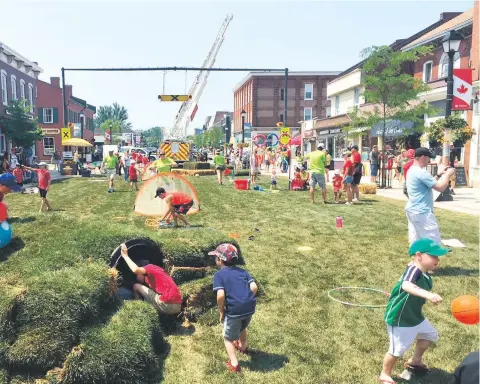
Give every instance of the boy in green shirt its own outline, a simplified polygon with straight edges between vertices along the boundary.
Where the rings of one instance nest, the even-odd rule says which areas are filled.
[[[326,204],[326,186],[325,175],[326,155],[324,151],[324,143],[318,143],[317,150],[307,154],[305,158],[309,160],[310,180],[310,195],[313,204],[315,201],[315,186],[318,184],[322,191],[323,204]]]
[[[390,374],[396,363],[417,339],[413,357],[405,364],[409,368],[417,370],[428,371],[428,367],[421,361],[424,353],[431,343],[438,341],[438,332],[422,314],[422,308],[427,299],[436,305],[443,300],[438,294],[432,293],[433,282],[428,272],[436,269],[439,262],[439,257],[446,255],[450,250],[441,246],[431,239],[421,238],[410,246],[409,253],[413,260],[407,267],[402,276],[394,286],[386,309],[384,319],[387,324],[390,343],[389,349],[384,358],[382,371],[379,377],[379,381],[386,384],[395,384]]]
[[[215,167],[217,175],[218,182],[220,185],[223,184],[223,174],[225,170],[225,166],[226,162],[225,157],[222,155],[220,150],[217,150],[213,160]]]
[[[109,156],[105,157],[102,164],[105,169],[106,167],[107,177],[109,185],[108,193],[110,193],[114,192],[114,178],[116,174],[116,170],[118,166],[118,157],[114,155],[114,151],[109,151]]]

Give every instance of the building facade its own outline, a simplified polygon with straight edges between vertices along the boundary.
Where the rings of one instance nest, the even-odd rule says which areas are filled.
[[[65,125],[63,102],[63,95],[59,77],[51,77],[49,83],[38,80],[37,116],[39,124],[44,134],[43,140],[36,142],[36,151],[38,160],[51,160],[54,151],[59,150],[61,156],[66,159],[72,158],[73,148],[62,145],[62,132],[61,128],[70,127],[70,131],[71,137],[75,137],[82,138],[91,143],[94,138],[94,133],[93,120],[96,108],[85,101],[74,96],[71,85],[65,85],[67,105],[67,124]],[[83,121],[83,131],[82,128],[82,119]],[[86,153],[90,153],[87,149]]]
[[[335,159],[341,160],[341,154],[349,145],[356,144],[360,147],[361,156],[366,160],[372,145],[383,145],[381,135],[378,130],[371,127],[358,128],[358,132],[351,132],[350,136],[342,129],[349,125],[351,121],[348,114],[356,108],[363,112],[373,111],[373,105],[366,103],[362,95],[364,90],[362,86],[363,77],[362,66],[364,61],[361,61],[341,73],[327,85],[327,96],[331,103],[330,113],[328,117],[315,119],[310,123],[305,122],[302,126],[302,148],[305,153],[312,150],[318,142],[324,142],[329,151]],[[390,46],[393,50],[397,51],[402,49],[418,39],[459,16],[461,12],[442,13],[437,21],[420,31],[407,38],[395,40]],[[386,136],[386,147],[394,148],[398,136],[403,136],[403,132],[397,130]],[[413,76],[415,72],[413,65],[408,71]]]
[[[0,41],[0,116],[7,117],[6,108],[12,100],[25,100],[26,104],[30,106],[30,112],[33,118],[35,113],[35,109],[37,93],[37,79],[42,70],[37,63],[29,60],[12,49]],[[8,151],[10,152],[12,144],[0,125],[0,152]],[[33,150],[27,148],[28,155],[33,155]]]
[[[277,73],[251,73],[234,89],[234,107],[233,124],[235,128],[234,133],[237,140],[241,136],[242,126],[242,120],[241,113],[243,109],[246,113],[245,122],[251,125],[252,131],[263,134],[278,133],[277,123],[285,121],[284,110],[285,97],[287,97],[287,120],[284,125],[292,128],[292,135],[300,131],[300,121],[308,121],[314,118],[326,116],[329,105],[327,98],[327,83],[337,76],[339,72],[331,72],[320,71],[316,72],[289,72],[288,81],[288,91],[285,90],[285,78],[283,74]]]

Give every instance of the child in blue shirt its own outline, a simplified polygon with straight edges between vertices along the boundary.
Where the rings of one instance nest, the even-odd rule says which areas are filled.
[[[225,243],[219,245],[215,251],[208,253],[216,257],[216,265],[221,269],[214,274],[213,290],[217,293],[217,303],[220,315],[220,322],[223,323],[223,337],[229,360],[225,363],[229,371],[234,372],[240,372],[240,366],[236,356],[236,349],[245,354],[249,353],[247,346],[247,328],[255,311],[256,301],[255,296],[258,288],[253,279],[247,271],[234,265],[238,260],[238,251],[236,247],[231,244]]]

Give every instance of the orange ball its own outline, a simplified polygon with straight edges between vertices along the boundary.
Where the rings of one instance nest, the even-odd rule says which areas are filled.
[[[5,195],[9,193],[10,193],[10,189],[7,187],[3,185],[0,185],[0,192],[1,192]]]
[[[454,317],[460,322],[464,324],[469,324],[471,325],[480,323],[479,312],[479,298],[475,296],[469,295],[463,295],[453,300],[451,304],[451,310]]]

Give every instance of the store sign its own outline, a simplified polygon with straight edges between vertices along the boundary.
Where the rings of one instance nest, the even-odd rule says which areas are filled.
[[[60,134],[60,130],[59,129],[47,128],[41,128],[42,132],[46,135],[53,135]]]
[[[410,121],[404,122],[397,120],[391,120],[386,122],[385,129],[385,137],[399,137],[403,136],[408,135],[414,126],[414,123]],[[382,137],[383,133],[383,122],[379,122],[372,128],[371,133],[371,137]]]
[[[322,136],[338,134],[342,132],[342,128],[333,128],[329,129],[319,130],[318,135]]]
[[[79,123],[74,123],[74,130],[73,137],[80,138],[81,136],[81,124]]]
[[[304,138],[311,138],[316,137],[316,131],[314,130],[307,130],[305,131],[304,132]]]

